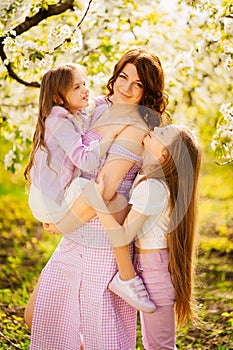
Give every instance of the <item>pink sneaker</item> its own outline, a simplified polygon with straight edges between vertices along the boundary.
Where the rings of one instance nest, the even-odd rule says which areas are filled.
[[[109,284],[108,289],[120,297],[133,307],[137,309],[146,313],[153,313],[156,309],[156,307],[152,301],[150,301],[148,293],[141,278],[138,276],[126,281],[120,279],[119,273],[118,271]]]

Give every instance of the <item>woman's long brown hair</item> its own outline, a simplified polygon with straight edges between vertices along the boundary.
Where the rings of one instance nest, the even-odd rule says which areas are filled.
[[[141,116],[151,130],[156,126],[160,126],[162,123],[162,118],[168,103],[168,96],[164,90],[164,74],[160,60],[154,52],[143,48],[137,48],[127,51],[114,67],[113,75],[109,80],[107,84],[108,93],[107,97],[112,96],[114,92],[113,90],[114,84],[119,75],[124,68],[126,64],[131,63],[136,67],[138,75],[143,85],[143,95],[138,108]]]
[[[168,156],[166,160],[162,165],[156,166],[154,168],[147,177],[159,179],[166,182],[170,193],[170,220],[168,232],[169,268],[175,291],[175,305],[178,325],[181,326],[196,318],[193,293],[194,260],[195,254],[195,243],[196,223],[197,205],[198,183],[200,170],[201,156],[200,148],[196,138],[192,132],[187,127],[179,126],[177,135],[170,145],[166,147],[168,151]]]
[[[32,143],[32,147],[30,155],[28,164],[25,169],[24,174],[25,179],[30,183],[30,171],[34,163],[34,159],[37,149],[41,147],[48,153],[47,162],[49,165],[50,158],[50,154],[45,142],[45,123],[46,119],[51,112],[53,106],[57,105],[61,105],[69,111],[68,103],[66,99],[66,95],[73,82],[73,74],[74,70],[79,69],[86,71],[84,67],[74,64],[65,64],[63,65],[57,66],[51,69],[45,73],[42,79],[40,90],[39,101],[39,106],[38,117],[34,134]]]

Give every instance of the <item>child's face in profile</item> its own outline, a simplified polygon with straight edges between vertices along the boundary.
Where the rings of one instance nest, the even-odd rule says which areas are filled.
[[[86,77],[84,72],[80,69],[75,69],[73,72],[73,81],[71,86],[69,90],[67,91],[66,98],[69,105],[69,111],[72,113],[76,113],[80,110],[88,106],[89,92],[89,91],[86,86]]]
[[[166,147],[172,143],[172,142],[179,133],[179,130],[177,125],[169,125],[165,127],[155,127],[154,129],[151,133],[152,138],[154,138],[158,140]]]
[[[178,130],[177,126],[173,125],[172,125],[167,126],[162,128],[156,127],[155,126],[154,131],[152,131],[145,137],[143,141],[145,152],[145,161],[149,163],[154,164],[155,160],[157,162],[161,161],[161,160],[167,151],[167,147],[173,140],[178,134]],[[147,156],[149,152],[150,156]],[[150,164],[145,164],[148,165]]]

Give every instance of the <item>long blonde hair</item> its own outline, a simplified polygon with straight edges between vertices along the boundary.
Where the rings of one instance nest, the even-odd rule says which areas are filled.
[[[159,179],[166,182],[170,193],[170,218],[168,230],[169,269],[175,290],[175,306],[178,326],[181,326],[196,318],[194,303],[193,292],[194,260],[197,205],[198,182],[200,170],[201,156],[200,147],[196,137],[186,126],[177,126],[177,135],[167,147],[168,153],[167,157],[164,163],[160,165],[156,165],[147,177]]]
[[[51,112],[53,106],[58,105],[62,106],[69,111],[69,105],[66,96],[68,91],[72,85],[75,70],[80,69],[86,72],[84,67],[80,65],[76,64],[64,64],[52,68],[45,73],[42,79],[40,90],[39,101],[39,106],[38,117],[34,134],[32,143],[32,147],[30,155],[28,164],[25,169],[24,174],[25,179],[30,183],[30,171],[34,163],[34,159],[37,149],[41,147],[43,149],[48,153],[47,162],[49,165],[50,159],[50,154],[45,142],[45,123],[46,119]]]

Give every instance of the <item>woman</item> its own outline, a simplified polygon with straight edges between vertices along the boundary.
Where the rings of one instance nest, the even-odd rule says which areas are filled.
[[[136,332],[136,311],[121,299],[109,291],[107,287],[110,281],[117,271],[116,263],[110,242],[93,210],[87,204],[85,200],[81,197],[79,201],[79,217],[76,224],[85,223],[77,229],[64,237],[43,271],[39,285],[33,294],[25,313],[26,322],[30,324],[33,312],[33,316],[31,343],[31,349],[67,349],[72,350],[81,348],[80,331],[82,335],[85,350],[127,350],[135,348]],[[108,115],[105,111],[109,108],[110,114],[116,114],[116,122],[120,123],[125,110],[122,105],[127,105],[126,109],[132,107],[128,114],[133,123],[121,133],[121,137],[129,140],[127,149],[120,144],[120,139],[109,148],[107,159],[103,157],[97,170],[88,173],[82,172],[83,177],[89,179],[96,178],[99,171],[105,178],[105,189],[102,197],[109,202],[115,196],[116,192],[129,198],[129,191],[142,162],[142,141],[148,129],[159,125],[167,104],[167,97],[164,91],[164,76],[160,61],[155,54],[144,49],[134,49],[128,51],[115,66],[113,74],[107,85],[109,95],[97,99],[93,123],[97,132],[96,126],[108,122]],[[73,225],[75,216],[71,211],[70,216],[64,224],[65,229],[68,221]],[[139,114],[135,112],[135,105],[137,110]],[[59,228],[62,229],[62,221]],[[34,314],[33,310],[36,298]]]

